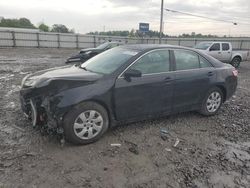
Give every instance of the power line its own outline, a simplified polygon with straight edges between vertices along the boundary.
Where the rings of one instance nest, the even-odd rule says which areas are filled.
[[[165,8],[166,11],[176,13],[182,14],[190,16],[197,17],[201,18],[208,19],[216,21],[231,23],[234,25],[243,24],[250,25],[250,23],[240,23],[227,20],[222,19],[218,19],[205,16],[199,15],[194,14],[180,11],[169,9]]]

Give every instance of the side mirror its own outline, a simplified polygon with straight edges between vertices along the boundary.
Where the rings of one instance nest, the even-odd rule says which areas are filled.
[[[133,69],[129,69],[124,73],[124,77],[127,81],[131,81],[131,77],[141,77],[142,75],[142,74],[139,70]]]

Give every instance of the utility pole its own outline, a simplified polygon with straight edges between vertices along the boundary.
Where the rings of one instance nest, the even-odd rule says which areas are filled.
[[[163,8],[164,0],[161,0],[161,11],[160,24],[160,34],[159,43],[161,44],[162,37],[163,27]]]

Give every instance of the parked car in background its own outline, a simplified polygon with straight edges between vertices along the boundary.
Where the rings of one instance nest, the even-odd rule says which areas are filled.
[[[21,106],[25,114],[32,120],[33,126],[45,127],[50,132],[56,132],[65,136],[68,141],[77,144],[85,144],[93,142],[97,140],[105,133],[107,129],[120,123],[132,122],[153,117],[157,117],[180,112],[196,110],[207,117],[216,114],[223,103],[233,95],[236,89],[237,83],[237,70],[230,65],[222,63],[214,58],[203,53],[197,50],[183,47],[166,45],[127,45],[114,48],[98,55],[90,59],[81,65],[67,66],[40,71],[27,76],[22,80],[22,84],[20,92]]]
[[[221,61],[225,63],[229,63],[236,68],[238,68],[239,67],[241,62],[244,61],[248,60],[250,57],[250,51],[234,51],[232,50],[232,46],[230,42],[202,42],[193,47],[208,54]]]
[[[66,62],[65,62],[66,64],[71,63],[82,63],[98,54],[102,52],[112,48],[115,47],[122,45],[124,43],[118,42],[106,42],[102,44],[95,48],[91,48],[81,49],[77,55],[74,55],[68,58]]]

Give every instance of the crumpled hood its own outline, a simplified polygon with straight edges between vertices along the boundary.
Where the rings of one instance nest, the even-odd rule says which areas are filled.
[[[85,70],[74,65],[75,66],[66,66],[49,69],[36,72],[32,74],[26,76],[23,80],[22,86],[23,85],[37,87],[41,87],[48,84],[50,81],[55,80],[64,80],[91,81],[95,81],[102,77],[102,75],[88,71]]]

